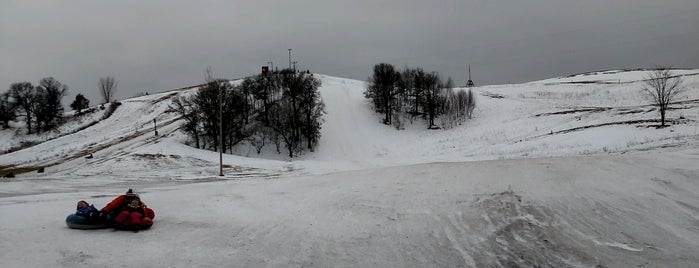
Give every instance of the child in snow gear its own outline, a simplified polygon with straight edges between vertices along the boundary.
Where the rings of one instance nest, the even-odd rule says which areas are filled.
[[[154,218],[154,211],[142,203],[138,195],[134,193],[132,189],[129,189],[126,194],[118,196],[104,207],[102,211],[110,220],[114,220],[117,228],[138,229],[149,228],[153,223],[152,219]],[[135,216],[132,212],[140,215],[137,220],[133,220]],[[121,216],[124,212],[128,213]],[[131,202],[137,200],[133,203]]]
[[[132,197],[128,204],[122,208],[123,210],[116,216],[115,220],[119,225],[126,226],[138,226],[141,220],[145,214],[143,207],[141,207],[141,203],[139,197]]]
[[[99,211],[92,205],[81,199],[76,206],[76,212],[67,216],[66,219],[66,224],[69,228],[76,229],[99,229],[107,227],[106,223],[101,216]]]
[[[88,222],[92,222],[96,221],[100,219],[99,213],[100,215],[100,213],[94,206],[89,204],[85,201],[84,200],[80,200],[77,204],[76,213],[74,213],[78,216],[82,216],[86,218],[87,218]]]

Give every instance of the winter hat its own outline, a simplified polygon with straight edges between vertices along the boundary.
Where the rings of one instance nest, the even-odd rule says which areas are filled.
[[[85,202],[87,201],[81,200],[79,202],[78,200],[77,207],[78,208],[80,208],[82,203],[83,205],[84,203],[84,207],[88,207],[89,205],[89,203]]]
[[[130,189],[126,192],[125,196],[127,197],[134,198],[138,198],[140,199],[138,195],[134,193],[132,189]]]

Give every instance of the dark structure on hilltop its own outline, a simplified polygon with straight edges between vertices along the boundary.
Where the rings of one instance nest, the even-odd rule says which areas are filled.
[[[470,88],[470,87],[474,87],[475,86],[471,78],[471,77],[470,64],[468,68],[469,78],[467,82],[466,86]]]

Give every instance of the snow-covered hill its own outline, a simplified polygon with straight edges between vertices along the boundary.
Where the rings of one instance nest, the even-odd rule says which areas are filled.
[[[692,266],[699,259],[699,70],[678,70],[689,89],[669,113],[672,126],[655,129],[657,114],[639,92],[647,70],[591,72],[522,84],[474,87],[478,97],[474,118],[453,129],[428,130],[419,119],[400,131],[384,125],[363,96],[364,82],[321,75],[321,93],[327,112],[318,149],[291,161],[280,156],[240,150],[240,155],[224,155],[224,177],[218,177],[218,153],[187,147],[176,114],[164,113],[173,96],[192,93],[194,89],[174,91],[125,100],[112,116],[93,125],[90,119],[47,137],[22,137],[11,131],[0,131],[2,149],[15,148],[23,141],[47,141],[0,156],[1,169],[31,170],[45,166],[46,173],[25,172],[14,178],[0,180],[0,214],[12,216],[0,217],[0,258],[6,267],[83,266],[240,266],[244,267],[335,266],[371,267],[480,266]],[[103,230],[87,232],[67,229],[62,221],[80,198],[101,206],[130,187],[138,191],[157,215],[153,229],[136,234]],[[160,135],[153,132],[154,118]]]

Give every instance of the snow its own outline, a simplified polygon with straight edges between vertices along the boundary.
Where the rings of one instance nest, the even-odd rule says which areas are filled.
[[[592,72],[561,77],[531,82],[534,83],[592,83],[590,82],[599,83],[625,83],[641,81],[649,78],[649,70],[608,70],[604,71]],[[695,70],[690,70],[679,69],[675,70],[672,70],[673,75],[683,76],[699,74],[699,71]]]
[[[125,100],[110,118],[81,130],[101,114],[70,124],[51,136],[18,135],[15,130],[0,130],[2,148],[14,148],[21,140],[48,141],[0,156],[0,166],[31,167],[46,166],[46,173],[27,172],[0,181],[0,258],[3,267],[93,267],[134,266],[157,267],[476,267],[547,266],[560,267],[693,266],[699,259],[699,75],[699,70],[679,70],[690,89],[668,114],[671,119],[685,118],[679,123],[658,130],[653,123],[622,123],[658,117],[639,92],[645,70],[600,72],[521,84],[476,87],[478,105],[473,118],[452,129],[428,130],[420,119],[400,130],[380,124],[381,116],[372,112],[370,103],[363,97],[364,82],[316,74],[322,81],[321,93],[327,112],[318,149],[291,160],[270,152],[224,155],[224,177],[218,176],[218,153],[195,149],[184,144],[188,138],[178,130],[177,115],[165,112],[171,98],[178,94],[191,94],[192,90],[173,91]],[[156,213],[155,224],[150,230],[134,233],[107,229],[90,231],[68,229],[63,221],[81,198],[100,207],[132,187]],[[159,137],[153,135],[153,118],[157,121]],[[600,80],[609,83],[568,83]]]

